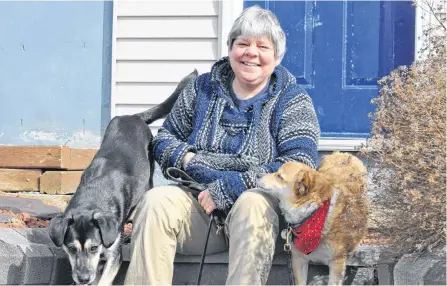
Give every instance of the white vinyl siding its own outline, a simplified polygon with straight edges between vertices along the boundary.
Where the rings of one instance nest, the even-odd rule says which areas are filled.
[[[112,65],[112,81],[111,116],[137,113],[145,110],[165,100],[174,90],[180,80],[195,69],[200,73],[208,72],[215,61],[220,57],[219,50],[219,34],[220,28],[219,15],[220,5],[219,1],[163,0],[165,1],[145,0],[141,1],[117,0],[114,4],[114,15]],[[163,120],[159,120],[150,125],[152,130],[155,134]]]

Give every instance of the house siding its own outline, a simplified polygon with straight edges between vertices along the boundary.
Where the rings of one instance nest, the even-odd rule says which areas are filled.
[[[98,147],[100,142],[101,131],[110,118],[110,71],[112,2],[88,1],[90,2],[73,1],[52,2],[48,1],[36,2],[30,1],[0,1],[0,145],[67,145],[77,147]]]
[[[111,116],[137,113],[147,109],[161,102],[171,94],[180,80],[196,68],[200,74],[209,71],[213,63],[218,59],[219,31],[219,1],[201,1],[197,2],[187,1],[165,2],[137,2],[119,1],[114,3],[114,20],[112,84],[112,101]],[[162,119],[151,124],[151,129],[155,134],[162,123]]]

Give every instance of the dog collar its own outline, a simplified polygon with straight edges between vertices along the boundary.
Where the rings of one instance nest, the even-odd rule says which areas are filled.
[[[328,200],[323,203],[323,205],[319,208],[305,221],[297,226],[291,226],[291,231],[293,235],[293,243],[297,249],[301,252],[306,255],[310,253],[316,249],[319,245],[321,241],[322,234],[327,216],[330,204],[330,200]]]

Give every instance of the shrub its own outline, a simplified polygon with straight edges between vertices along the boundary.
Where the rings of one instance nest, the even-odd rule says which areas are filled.
[[[376,226],[378,234],[389,239],[389,248],[399,254],[428,250],[445,245],[446,237],[446,73],[446,28],[442,23],[443,19],[439,19],[441,23],[424,31],[426,41],[422,50],[424,57],[408,67],[400,67],[378,82],[381,87],[379,96],[371,101],[377,108],[372,116],[372,136],[361,151],[370,161],[375,172],[372,178],[373,185],[377,187],[373,192],[371,208],[375,214],[372,218]],[[430,12],[437,11],[435,6]]]

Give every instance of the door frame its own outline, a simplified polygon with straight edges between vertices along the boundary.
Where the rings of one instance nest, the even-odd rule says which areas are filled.
[[[234,21],[239,15],[243,10],[244,0],[220,0],[219,21],[219,49],[220,47],[219,53],[220,57],[228,55],[226,41],[229,32]],[[366,139],[362,138],[358,139],[354,138],[326,138],[320,138],[318,150],[321,151],[356,151],[360,149],[362,145],[366,144]]]

